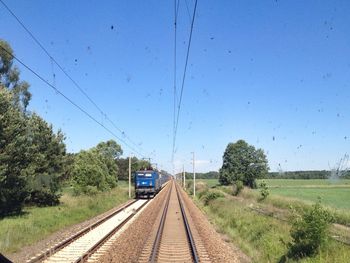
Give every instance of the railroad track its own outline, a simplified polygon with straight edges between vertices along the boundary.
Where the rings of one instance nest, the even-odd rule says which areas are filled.
[[[153,231],[148,240],[138,261],[141,262],[210,262],[210,261],[204,246],[196,230],[190,222],[187,211],[181,196],[180,190],[176,183],[172,181],[172,183],[161,214],[155,224]]]
[[[148,200],[134,200],[105,217],[99,220],[95,223],[72,236],[41,254],[27,261],[27,263],[48,262],[85,262],[107,241],[139,211],[150,201]]]

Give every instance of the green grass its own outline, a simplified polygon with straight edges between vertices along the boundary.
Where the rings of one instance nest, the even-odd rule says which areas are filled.
[[[304,179],[264,179],[268,186],[271,196],[281,196],[289,198],[297,199],[307,204],[313,203],[317,201],[319,196],[321,198],[322,204],[334,209],[350,210],[350,180],[348,179],[337,180],[319,179],[312,179],[308,180]],[[219,184],[218,180],[214,179],[199,179],[198,182],[204,183],[210,188]],[[261,180],[258,180],[258,185]]]
[[[213,187],[219,185],[219,180],[217,179],[196,179],[196,184],[199,183],[203,183],[207,185],[209,187]],[[193,182],[193,179],[188,179],[187,178],[186,183]]]
[[[335,180],[323,179],[308,179],[310,180],[304,179],[264,179],[268,186],[272,188],[277,187],[318,187],[322,186],[325,187],[346,187],[350,188],[350,180],[348,179]],[[261,178],[258,182],[258,183],[262,181]]]
[[[21,247],[32,244],[65,227],[81,222],[106,211],[128,200],[126,188],[120,186],[108,192],[98,194],[95,196],[72,196],[69,188],[64,189],[64,193],[61,199],[61,204],[53,207],[33,207],[25,208],[23,215],[8,217],[0,220],[0,251],[6,254],[18,251]]]
[[[330,207],[341,209],[345,209],[350,210],[350,188],[321,188],[323,187],[317,188],[298,188],[294,187],[292,188],[271,188],[269,192],[273,195],[279,195],[298,199],[306,201],[316,202],[320,196],[323,205]]]
[[[275,219],[260,215],[250,211],[247,207],[238,202],[233,202],[227,198],[223,198],[212,201],[207,207],[202,207],[213,223],[219,227],[219,230],[227,235],[247,254],[252,258],[253,262],[278,262],[288,251],[286,244],[291,241],[289,233],[290,228],[289,224]],[[318,256],[311,258],[306,258],[300,261],[302,262],[346,262],[350,256],[350,252],[349,247],[340,244],[332,240],[329,240],[327,246],[323,248]]]
[[[253,205],[271,205],[271,203],[259,203],[257,200],[258,192],[251,191],[244,191],[243,201],[239,201],[229,195],[224,198],[220,198],[209,202],[209,205],[205,206],[202,200],[196,199],[197,205],[207,214],[211,221],[217,226],[220,231],[230,237],[232,241],[242,249],[246,254],[252,258],[253,262],[279,262],[282,257],[287,253],[288,249],[286,244],[292,240],[289,233],[290,225],[288,222],[282,221],[256,213],[249,208]],[[347,262],[350,257],[350,250],[348,246],[339,243],[333,240],[329,239],[326,246],[322,248],[317,256],[309,258],[304,258],[299,262]],[[228,193],[229,187],[217,187],[218,191],[224,190]],[[277,196],[273,200],[283,199],[283,203],[287,199]],[[199,190],[197,196],[201,196]],[[291,260],[286,262],[295,262]]]

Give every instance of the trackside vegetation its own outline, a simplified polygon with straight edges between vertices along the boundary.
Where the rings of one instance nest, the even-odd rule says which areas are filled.
[[[12,48],[4,41],[0,40],[0,45],[8,51],[0,50],[0,167],[0,217],[21,212],[22,208],[25,203],[33,204],[41,206],[46,205],[56,205],[59,201],[59,178],[63,172],[64,158],[66,152],[63,133],[59,130],[54,132],[52,126],[35,113],[26,110],[31,98],[28,83],[20,80],[20,73],[17,67],[13,65]]]
[[[223,155],[223,163],[219,175],[219,180],[198,180],[196,187],[197,194],[194,200],[221,232],[230,237],[235,244],[251,257],[253,262],[347,262],[350,257],[350,213],[342,209],[337,209],[347,198],[342,198],[349,194],[349,187],[344,179],[339,182],[339,176],[334,180],[324,180],[332,174],[324,171],[299,172],[281,173],[268,173],[268,164],[263,150],[250,145],[242,140],[233,143],[229,143]],[[327,196],[338,202],[328,202],[325,207],[317,194],[326,195],[327,191],[333,191],[333,197]],[[192,195],[193,181],[188,179],[186,187],[187,191]],[[294,180],[280,179],[265,179],[268,178],[291,178]],[[296,180],[299,176],[310,180]],[[320,184],[311,185],[313,181]],[[307,197],[303,200],[298,199]]]
[[[17,251],[25,246],[33,244],[55,232],[61,229],[86,220],[104,212],[125,202],[128,198],[126,183],[109,191],[104,192],[100,192],[92,196],[84,195],[74,196],[72,187],[67,187],[63,189],[63,193],[60,199],[60,204],[55,206],[39,207],[32,206],[30,207],[25,207],[20,215],[9,216],[0,220],[0,251],[6,255]]]
[[[245,188],[238,196],[234,196],[232,187],[215,185],[210,181],[211,186],[207,185],[205,180],[199,180],[197,187],[197,194],[194,200],[199,208],[203,210],[218,230],[227,236],[249,256],[255,262],[347,262],[350,255],[349,246],[337,241],[331,237],[337,229],[331,224],[335,219],[331,211],[323,207],[321,202],[306,206],[303,202],[294,201],[289,203],[287,199],[283,199],[284,206],[276,206],[270,200],[272,196],[268,196],[265,200],[261,200],[261,195],[259,191]],[[191,193],[192,180],[187,185],[188,192]],[[345,232],[342,228],[340,232]]]
[[[67,153],[64,134],[60,129],[56,130],[37,113],[27,110],[32,97],[29,83],[21,79],[20,72],[13,59],[14,52],[7,42],[0,39],[0,104],[0,251],[5,253],[17,251],[19,248],[37,241],[61,228],[80,222],[113,207],[128,199],[124,188],[117,185],[119,175],[124,178],[129,169],[124,167],[129,158],[122,158],[123,149],[115,140],[104,141],[89,149],[83,150],[77,153]],[[150,166],[149,162],[133,158],[131,172]]]

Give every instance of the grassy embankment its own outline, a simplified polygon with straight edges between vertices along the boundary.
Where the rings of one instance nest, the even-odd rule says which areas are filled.
[[[284,197],[273,192],[266,201],[259,201],[259,192],[245,189],[239,197],[233,197],[230,193],[232,188],[219,186],[215,187],[216,184],[214,180],[207,181],[199,180],[196,202],[201,209],[207,214],[210,219],[218,228],[223,233],[230,237],[233,241],[236,244],[256,262],[279,262],[288,251],[286,244],[291,241],[289,233],[290,225],[288,219],[290,215],[290,211],[289,206],[299,207],[300,210],[309,208],[312,201],[317,200],[317,192],[313,192],[316,196],[309,195],[309,200],[299,200],[295,198],[291,199]],[[326,246],[322,248],[319,254],[314,257],[301,259],[301,262],[347,262],[350,257],[350,251],[349,246],[344,245],[334,240],[329,239]],[[290,180],[294,182],[282,181],[282,182],[267,180],[267,184],[281,188],[295,187],[302,185],[307,186],[312,189],[317,188],[315,182],[320,187],[323,185],[329,187],[324,191],[331,190],[335,190],[324,180],[318,182],[314,180]],[[208,205],[204,205],[203,197],[209,185],[214,186],[215,190],[225,194],[225,197],[210,201]],[[336,198],[330,193],[324,197],[328,197],[333,198],[335,207],[342,204],[342,197]],[[345,213],[344,218],[348,218],[349,212],[344,209],[335,210],[340,214]],[[338,185],[348,185],[350,181],[339,182]],[[265,214],[258,212],[262,210]],[[272,218],[276,216],[281,219]],[[302,195],[302,199],[306,198]]]
[[[108,192],[98,194],[94,196],[73,196],[71,188],[64,188],[60,205],[52,207],[26,207],[22,215],[7,217],[0,220],[0,251],[5,254],[12,253],[17,251],[24,246],[33,244],[55,232],[65,227],[82,222],[106,211],[128,200],[126,183],[119,181],[119,186]]]

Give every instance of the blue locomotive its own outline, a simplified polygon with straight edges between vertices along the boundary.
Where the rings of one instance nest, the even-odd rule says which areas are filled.
[[[136,198],[138,198],[142,196],[147,196],[148,198],[151,196],[155,197],[154,196],[161,190],[162,184],[161,176],[158,171],[154,170],[144,170],[140,171],[136,171],[135,174],[135,194]]]

